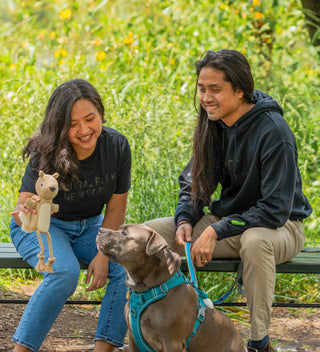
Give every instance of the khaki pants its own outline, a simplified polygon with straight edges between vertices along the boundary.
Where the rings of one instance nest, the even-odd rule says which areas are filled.
[[[288,220],[283,227],[275,229],[269,229],[260,227],[248,229],[240,235],[224,239],[217,242],[215,249],[213,253],[213,258],[241,258],[243,265],[243,282],[247,299],[247,303],[250,313],[251,326],[250,339],[255,340],[260,340],[267,335],[270,324],[271,312],[275,286],[276,273],[275,266],[289,260],[301,251],[305,238],[303,226],[302,222]],[[183,256],[185,255],[184,248],[177,245],[175,241],[175,223],[172,217],[149,220],[146,224],[164,237],[168,243],[169,247]],[[192,237],[193,241],[197,239],[207,226],[220,220],[212,214],[206,214],[201,219],[194,227]]]

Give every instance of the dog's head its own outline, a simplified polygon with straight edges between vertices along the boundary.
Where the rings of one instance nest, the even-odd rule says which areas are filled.
[[[180,256],[176,253],[168,249],[167,243],[162,236],[150,228],[144,225],[130,224],[132,225],[124,225],[117,231],[101,228],[98,233],[97,240],[98,250],[115,262],[120,264],[126,269],[127,275],[127,285],[136,291],[141,291],[159,284],[165,281],[179,269],[180,265]]]

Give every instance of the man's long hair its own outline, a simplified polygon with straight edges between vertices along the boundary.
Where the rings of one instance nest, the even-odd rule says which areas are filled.
[[[86,81],[81,79],[74,79],[64,83],[55,89],[50,98],[46,108],[44,119],[39,129],[34,136],[30,138],[23,150],[22,155],[24,160],[30,156],[30,166],[35,166],[36,171],[42,170],[46,173],[59,173],[59,184],[63,190],[68,190],[67,185],[78,181],[79,162],[68,138],[68,134],[71,124],[71,110],[75,102],[80,99],[85,99],[90,101],[96,108],[100,115],[103,123],[104,121],[104,107],[100,96],[94,87]]]
[[[202,68],[207,67],[224,72],[224,80],[230,82],[234,91],[238,89],[242,90],[244,94],[244,100],[249,103],[252,103],[253,92],[254,88],[254,81],[251,72],[250,66],[246,58],[238,51],[224,49],[217,51],[207,51],[204,57],[196,62],[196,69],[197,79],[194,96],[194,104],[198,114],[198,120],[194,135],[193,144],[192,186],[192,201],[196,204],[202,201],[207,205],[210,203],[211,197],[217,187],[218,183],[219,171],[221,167],[220,162],[220,137],[218,131],[218,126],[216,121],[209,120],[206,110],[201,105],[197,110],[197,91],[199,75]]]

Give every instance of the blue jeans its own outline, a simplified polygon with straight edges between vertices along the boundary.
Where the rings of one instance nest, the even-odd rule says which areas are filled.
[[[38,351],[48,332],[58,316],[66,301],[74,292],[77,286],[80,273],[79,261],[89,264],[97,254],[96,236],[103,219],[103,215],[79,221],[63,221],[52,218],[49,231],[52,239],[53,256],[57,259],[53,265],[54,274],[44,273],[43,281],[32,296],[26,308],[12,340],[17,343],[28,348],[34,352]],[[95,340],[102,340],[116,346],[122,346],[127,329],[124,314],[124,307],[126,303],[126,296],[127,288],[125,284],[125,272],[122,266],[110,261],[107,289],[101,305]],[[12,219],[10,225],[10,233],[12,241],[23,259],[33,267],[37,265],[40,248],[36,233],[25,233]],[[45,262],[49,256],[45,233],[42,237],[45,248]]]

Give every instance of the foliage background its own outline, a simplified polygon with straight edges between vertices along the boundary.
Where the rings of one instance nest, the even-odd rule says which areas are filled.
[[[239,50],[247,56],[252,66],[256,87],[272,95],[284,108],[285,117],[296,136],[304,189],[315,211],[305,223],[307,235],[306,246],[320,245],[320,198],[319,121],[320,75],[319,54],[309,41],[300,2],[292,0],[274,1],[154,0],[93,0],[61,1],[6,0],[0,2],[0,128],[2,135],[0,142],[0,241],[9,242],[8,224],[17,199],[20,182],[25,166],[21,158],[21,151],[26,141],[42,120],[47,100],[56,86],[71,78],[82,78],[90,81],[100,92],[105,104],[107,124],[128,136],[133,153],[132,186],[129,198],[127,222],[141,222],[156,217],[173,215],[177,201],[179,173],[190,158],[195,117],[193,99],[195,79],[194,64],[204,51],[226,48]],[[287,276],[285,284],[279,284],[279,295],[295,295],[298,286],[310,298],[319,299],[319,278],[313,275],[308,279],[298,276]],[[219,274],[218,280],[222,291],[230,277]],[[212,287],[211,277],[207,287]]]

